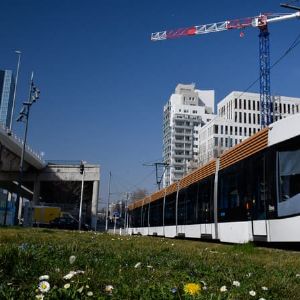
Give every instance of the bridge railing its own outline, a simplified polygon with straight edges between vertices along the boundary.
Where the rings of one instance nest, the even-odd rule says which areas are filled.
[[[1,124],[0,123],[0,127],[12,138],[20,144],[22,145],[24,144],[24,140],[19,137],[7,127],[5,125]],[[41,154],[35,151],[29,146],[26,143],[25,149],[26,147],[26,152],[30,152],[30,153],[41,161],[44,162],[44,160]]]

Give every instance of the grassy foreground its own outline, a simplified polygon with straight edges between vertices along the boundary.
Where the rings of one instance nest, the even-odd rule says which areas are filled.
[[[202,243],[198,241],[176,240],[135,236],[114,236],[100,233],[58,231],[45,229],[0,229],[0,299],[143,299],[281,299],[300,299],[300,253],[278,250],[257,248],[250,245],[226,245]],[[39,279],[43,275],[48,275]]]

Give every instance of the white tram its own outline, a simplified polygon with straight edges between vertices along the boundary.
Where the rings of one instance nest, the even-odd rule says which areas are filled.
[[[218,240],[222,242],[243,243],[250,241],[279,242],[300,242],[300,113],[276,122],[247,139],[224,153],[217,159],[212,161],[184,177],[179,181],[153,194],[130,205],[129,209],[130,217],[129,233],[133,234],[154,235],[169,237],[181,237]]]

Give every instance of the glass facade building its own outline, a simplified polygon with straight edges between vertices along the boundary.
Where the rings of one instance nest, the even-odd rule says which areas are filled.
[[[4,126],[9,127],[10,120],[12,111],[13,100],[13,96],[15,83],[12,72],[11,70],[0,70],[0,125]]]

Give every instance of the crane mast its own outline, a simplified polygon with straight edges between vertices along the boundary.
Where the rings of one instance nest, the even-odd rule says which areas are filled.
[[[270,54],[269,37],[268,24],[300,17],[300,11],[296,12],[291,14],[281,14],[283,13],[275,14],[261,14],[258,16],[239,19],[188,27],[175,30],[168,30],[152,33],[151,38],[152,41],[158,41],[188,36],[198,35],[235,29],[243,29],[249,27],[256,27],[260,29],[259,40],[259,54],[260,88],[260,110],[261,116],[260,120],[262,129],[273,122],[273,105],[271,99],[270,76]]]

